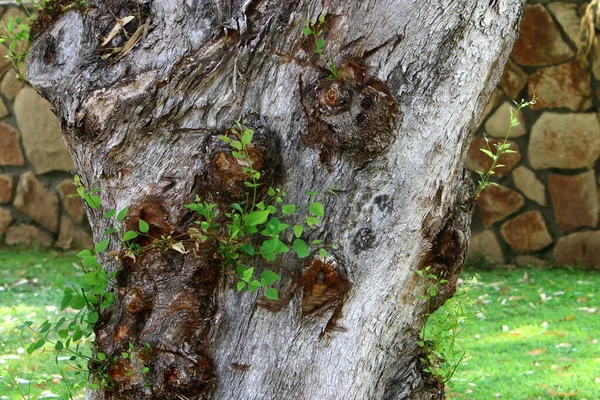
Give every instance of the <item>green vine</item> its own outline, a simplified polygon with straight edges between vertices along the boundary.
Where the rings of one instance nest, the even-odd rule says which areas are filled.
[[[330,74],[329,78],[333,80],[337,80],[341,78],[340,72],[332,56],[327,57],[323,54],[323,50],[326,44],[326,39],[324,38],[322,26],[325,21],[325,15],[320,15],[317,21],[306,20],[302,33],[306,36],[314,38],[315,44],[315,48],[313,52],[318,55],[321,60]]]

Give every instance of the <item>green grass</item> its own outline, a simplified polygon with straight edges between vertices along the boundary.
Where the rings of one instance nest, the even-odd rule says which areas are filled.
[[[82,383],[82,377],[67,367],[64,377],[56,364],[53,353],[49,351],[42,354],[38,352],[28,356],[26,348],[37,339],[31,332],[18,330],[19,320],[14,318],[15,314],[24,320],[33,320],[36,326],[47,319],[54,321],[60,319],[59,306],[63,291],[57,287],[52,286],[58,273],[64,274],[67,280],[74,277],[76,270],[74,265],[76,258],[70,254],[54,252],[42,253],[34,251],[0,248],[0,399],[37,399],[66,397],[65,379],[70,386]],[[64,360],[59,364],[64,368]]]
[[[449,385],[448,399],[556,399],[571,398],[592,400],[600,398],[600,317],[598,310],[600,306],[600,274],[595,271],[518,269],[514,270],[476,271],[480,276],[479,282],[469,294],[484,308],[486,319],[474,319],[459,335],[458,344],[469,351],[464,363],[459,367]],[[52,285],[58,272],[64,274],[68,280],[74,277],[76,259],[73,255],[53,252],[47,253],[0,248],[0,399],[22,399],[19,389],[27,398],[36,399],[52,395],[65,396],[65,378],[70,385],[83,384],[81,376],[68,369],[64,378],[55,363],[52,352],[27,354],[25,348],[36,339],[33,334],[16,329],[20,322],[13,319],[13,307],[23,319],[33,320],[38,326],[46,319],[55,320],[59,318],[58,306],[63,292]],[[472,275],[474,271],[469,271],[464,275]],[[77,398],[82,398],[80,388]]]
[[[450,384],[449,399],[552,399],[575,398],[581,400],[600,399],[600,316],[598,312],[600,305],[600,274],[596,271],[557,269],[548,270],[526,269],[481,271],[479,284],[470,292],[484,308],[486,318],[467,326],[459,337],[458,344],[469,351],[464,363],[456,373]]]

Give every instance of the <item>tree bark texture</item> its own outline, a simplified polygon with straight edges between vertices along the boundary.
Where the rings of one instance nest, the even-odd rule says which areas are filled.
[[[340,245],[327,261],[315,256],[305,263],[287,255],[268,267],[281,275],[279,303],[263,301],[258,294],[236,293],[231,272],[221,269],[209,245],[189,253],[149,253],[137,259],[106,260],[106,268],[117,273],[117,304],[103,315],[96,330],[97,348],[110,356],[149,343],[150,350],[134,358],[151,369],[145,376],[124,374],[134,361],[123,360],[108,368],[116,386],[88,392],[87,399],[443,399],[443,390],[420,371],[418,339],[426,303],[417,297],[425,287],[414,271],[429,265],[451,281],[440,289],[436,307],[451,296],[468,247],[472,186],[463,166],[472,132],[503,67],[516,35],[524,0],[502,0],[493,8],[484,0],[373,0],[369,1],[303,0],[145,0],[91,0],[87,12],[69,11],[38,37],[31,51],[28,73],[32,85],[51,102],[62,124],[66,142],[85,187],[101,187],[104,210],[131,206],[126,226],[135,228],[140,217],[149,223],[154,235],[184,234],[194,218],[184,206],[198,195],[225,210],[244,188],[225,148],[216,138],[242,117],[256,130],[264,184],[286,189],[288,203],[303,204],[308,190],[335,189],[336,195],[321,194],[326,211],[325,222],[308,237]],[[141,42],[125,56],[103,59],[100,43],[120,17],[137,16],[127,29],[132,33],[148,20]],[[301,34],[305,19],[315,20],[324,14],[325,53],[337,62],[343,79],[330,81],[322,63],[313,52],[315,42]],[[108,226],[100,210],[87,210],[96,241]],[[116,236],[110,250],[122,251]],[[122,34],[110,46],[124,45]],[[257,271],[267,266],[257,261]]]

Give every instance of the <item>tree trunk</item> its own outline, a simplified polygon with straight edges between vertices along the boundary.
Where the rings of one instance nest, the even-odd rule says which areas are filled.
[[[229,152],[216,138],[243,117],[257,133],[256,151],[265,186],[286,189],[288,203],[305,204],[307,190],[322,190],[319,200],[325,205],[326,219],[309,237],[340,245],[327,260],[315,255],[306,262],[287,255],[268,265],[255,260],[255,269],[269,268],[281,275],[279,302],[265,301],[258,292],[237,294],[231,270],[221,268],[209,243],[187,254],[150,252],[133,259],[106,260],[105,269],[116,272],[116,305],[105,312],[96,328],[96,348],[110,356],[148,343],[151,349],[142,358],[149,371],[145,376],[125,374],[119,361],[107,369],[115,386],[88,391],[87,399],[442,399],[444,388],[421,371],[417,341],[425,310],[424,284],[414,272],[428,265],[451,281],[436,298],[436,307],[452,295],[468,248],[473,186],[463,166],[471,135],[502,70],[516,34],[524,0],[503,0],[491,7],[487,0],[379,1],[250,0],[246,1],[148,0],[91,0],[87,12],[69,11],[38,37],[31,51],[28,73],[32,85],[54,105],[77,170],[86,188],[102,188],[103,209],[87,210],[96,242],[103,239],[108,223],[101,212],[131,206],[125,225],[135,228],[140,217],[149,223],[152,235],[185,236],[194,216],[182,206],[198,195],[224,210],[243,193],[238,169]],[[100,44],[119,18],[136,16],[126,27],[131,36],[140,26],[141,40],[127,55],[102,58],[106,51]],[[302,35],[305,19],[315,20],[324,14],[325,54],[336,62],[342,78],[332,81],[314,50],[315,40]],[[128,40],[119,33],[107,47],[122,46]],[[110,251],[124,250],[114,233]]]

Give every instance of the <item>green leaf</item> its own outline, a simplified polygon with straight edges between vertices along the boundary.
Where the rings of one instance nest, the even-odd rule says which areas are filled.
[[[89,207],[94,209],[100,207],[101,203],[101,200],[99,196],[95,195],[85,195],[84,198]]]
[[[125,234],[123,236],[123,241],[128,241],[133,239],[137,237],[138,235],[135,231],[131,231],[132,230],[125,232]]]
[[[112,209],[103,215],[103,218],[108,219],[112,218],[115,214],[116,216],[116,209]]]
[[[106,360],[106,354],[102,353],[103,352],[98,352],[96,356],[96,357],[99,361],[103,361]]]
[[[86,302],[84,298],[80,295],[76,295],[74,296],[73,296],[70,302],[70,305],[72,309],[78,310],[82,309],[86,306]]]
[[[251,268],[245,269],[242,275],[241,279],[246,282],[249,282],[253,275],[253,271],[254,269],[252,266]]]
[[[232,141],[230,144],[231,146],[239,151],[241,151],[243,147],[242,143],[241,142],[236,140],[237,141]]]
[[[231,141],[231,139],[227,136],[223,135],[219,135],[218,138],[222,141],[226,143],[230,143]]]
[[[296,225],[293,227],[293,231],[296,238],[299,238],[302,234],[304,230],[304,228],[300,225]]]
[[[281,277],[272,271],[268,270],[264,270],[261,274],[260,278],[260,282],[262,286],[268,286],[273,284],[279,280],[280,278]]]
[[[246,283],[242,281],[238,281],[236,287],[237,285],[237,291],[239,292],[243,290],[246,286]]]
[[[87,317],[87,322],[90,324],[94,324],[98,321],[99,317],[98,313],[94,311],[92,312],[90,312]]]
[[[58,340],[55,345],[55,350],[58,351],[62,351],[64,348],[64,346],[61,340]]]
[[[480,151],[487,155],[489,155],[487,156],[493,159],[495,158],[495,155],[490,151],[486,149],[480,148]]]
[[[266,222],[270,212],[267,210],[257,210],[259,211],[254,211],[244,216],[244,221],[247,225],[251,226],[255,226],[260,224],[264,224]]]
[[[279,299],[277,290],[273,288],[270,288],[265,291],[265,297],[270,300],[277,300]]]
[[[245,130],[241,138],[241,143],[244,145],[250,144],[253,138],[253,131],[251,130]]]
[[[254,254],[255,256],[255,251],[254,246],[248,243],[246,243],[238,248],[242,251],[243,251],[249,255],[253,256]]]
[[[320,250],[319,248],[319,253],[322,257],[327,258],[329,255],[327,251],[325,249],[321,248]]]
[[[44,346],[45,342],[45,340],[43,339],[38,339],[36,342],[31,344],[27,349],[27,353],[30,354]]]
[[[100,242],[95,245],[95,250],[97,253],[101,253],[105,251],[109,243],[109,239],[106,239]]]
[[[306,218],[306,222],[309,227],[312,227],[319,224],[321,221],[319,218],[307,216]]]
[[[300,239],[295,239],[293,242],[293,248],[297,255],[300,259],[307,257],[310,253],[310,251],[305,241]]]
[[[237,203],[233,203],[232,205],[231,203],[231,207],[235,210],[240,211],[238,212],[242,213],[244,212],[241,206]]]
[[[308,27],[305,27],[302,32],[303,32],[303,34],[307,36],[312,34],[312,30]]]
[[[104,232],[105,235],[109,235],[112,234],[116,232],[116,229],[112,228],[108,228],[110,229],[106,229]]]
[[[268,195],[271,196],[275,196],[276,194],[275,188],[274,190],[272,187],[269,187],[268,190]]]
[[[325,21],[325,14],[320,14],[322,15],[319,15],[318,19],[319,23],[324,23]]]
[[[248,291],[252,293],[253,292],[262,287],[259,281],[255,279],[248,283]]]
[[[314,202],[310,204],[309,208],[309,212],[320,217],[324,217],[324,209],[322,204],[318,202]]]
[[[73,297],[72,295],[64,295],[61,301],[61,311],[68,307]]]
[[[92,256],[92,254],[90,250],[88,249],[84,249],[77,253],[76,256],[79,258],[83,258],[88,256]]]
[[[122,222],[125,218],[126,217],[129,210],[129,207],[125,207],[124,209],[119,212],[117,216],[117,220],[120,222]]]
[[[283,216],[293,214],[296,210],[296,205],[294,204],[290,204],[286,205],[282,205],[281,208]]]
[[[326,42],[325,39],[321,39],[316,42],[316,47],[317,49],[321,49],[325,46]]]
[[[149,230],[149,224],[143,220],[141,219],[140,219],[138,224],[139,230],[142,233],[147,233]]]

